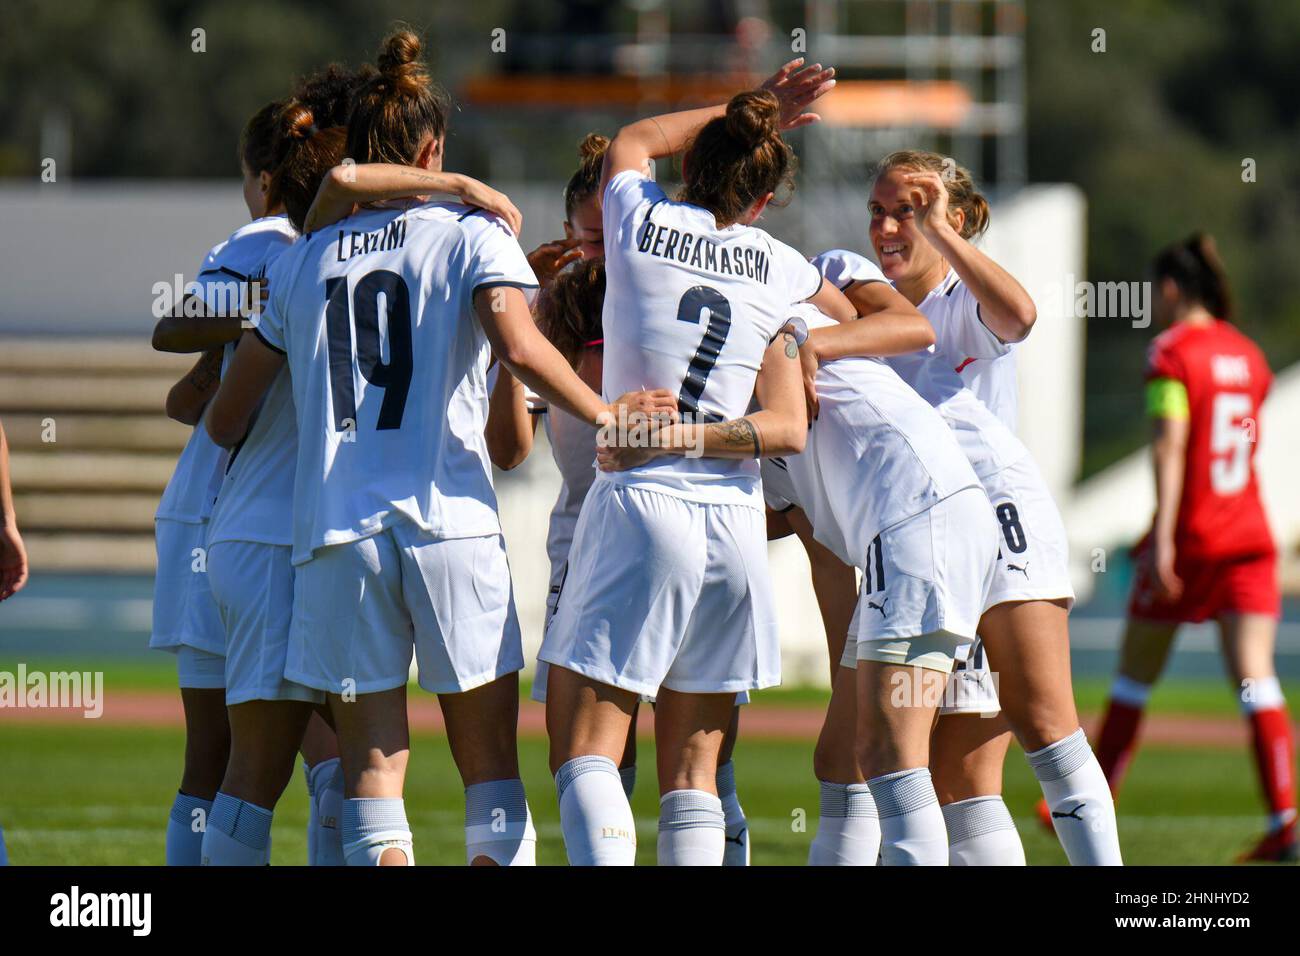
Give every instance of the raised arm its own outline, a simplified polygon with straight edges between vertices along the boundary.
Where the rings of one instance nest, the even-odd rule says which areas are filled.
[[[985,254],[961,236],[948,217],[948,194],[938,173],[928,170],[909,174],[904,180],[914,187],[914,206],[920,230],[953,268],[979,303],[981,320],[1003,342],[1019,342],[1028,336],[1037,317],[1034,302],[1018,281]]]
[[[507,196],[470,177],[459,174],[388,164],[360,164],[346,163],[330,170],[322,181],[315,199],[304,220],[304,231],[310,233],[350,215],[358,204],[439,194],[454,195],[466,204],[478,206],[501,217],[518,236],[522,228],[522,216]]]
[[[621,129],[606,151],[599,193],[602,197],[609,180],[619,173],[628,170],[645,171],[648,160],[674,155],[683,150],[700,128],[713,119],[725,115],[726,103],[714,106],[665,114],[637,121]],[[818,114],[805,112],[810,104],[834,86],[834,69],[823,69],[819,63],[803,68],[803,58],[798,58],[786,64],[763,84],[762,88],[775,94],[781,103],[782,129],[789,130],[818,121]]]
[[[10,597],[25,586],[28,576],[28,562],[24,544],[18,529],[12,493],[8,445],[2,423],[0,423],[0,602]]]

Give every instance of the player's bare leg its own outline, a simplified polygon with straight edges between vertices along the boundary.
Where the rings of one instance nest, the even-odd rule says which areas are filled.
[[[718,795],[722,803],[725,822],[725,839],[724,866],[749,866],[751,861],[752,843],[747,820],[738,798],[733,755],[738,736],[741,707],[736,704],[719,752],[716,785]]]
[[[341,825],[343,798],[343,778],[337,737],[331,725],[328,708],[318,704],[314,709],[303,736],[301,748],[309,798],[308,847],[308,863],[314,866],[345,866],[342,850]]]
[[[519,686],[518,673],[510,673],[482,686],[464,692],[438,695],[453,757],[465,785],[467,862],[471,865],[535,865],[536,836],[519,771],[517,744]]]
[[[684,694],[662,687],[656,699],[655,716],[656,751],[660,798],[658,865],[723,865],[725,851],[725,816],[717,786],[719,759],[725,738],[736,723],[735,694]]]
[[[930,733],[948,675],[939,671],[859,659],[857,670],[857,758],[879,814],[881,833],[880,862],[884,865],[946,865],[948,860],[946,831],[928,767]]]
[[[406,685],[391,690],[361,695],[349,700],[331,693],[327,699],[338,736],[345,794],[343,828],[344,850],[348,865],[413,865],[412,838],[406,819],[402,796],[410,746],[406,704]]]
[[[230,759],[205,832],[202,851],[205,865],[230,866],[265,866],[270,861],[270,833],[274,809],[293,772],[294,762],[314,706],[307,702],[254,700],[230,706],[228,712],[231,736]]]
[[[819,784],[819,816],[817,833],[810,847],[808,863],[815,866],[852,865],[869,866],[877,864],[880,846],[880,826],[874,801],[858,762],[857,733],[857,673],[855,669],[838,665],[839,652],[833,654],[835,661],[831,699],[813,754],[813,769]]]
[[[1238,694],[1243,714],[1250,724],[1256,765],[1269,814],[1268,831],[1259,843],[1243,857],[1243,861],[1295,861],[1299,856],[1296,837],[1295,753],[1289,711],[1274,669],[1274,651],[1276,639],[1276,619],[1267,614],[1235,614],[1222,616],[1219,621],[1221,644],[1228,673]]]
[[[1121,865],[1113,801],[1103,773],[1080,726],[1071,686],[1067,604],[1063,601],[1005,602],[985,612],[978,626],[992,670],[998,677],[1003,712],[1024,749],[1044,792],[1058,836],[1072,865]]]
[[[634,865],[636,845],[635,821],[618,771],[639,697],[635,693],[601,683],[552,663],[548,673],[546,718],[550,747],[550,768],[555,775],[563,834],[569,860],[572,865]]]
[[[948,832],[950,865],[1025,865],[1024,850],[1013,821],[1002,798],[1003,773],[1005,758],[1013,736],[1003,715],[950,714],[939,717],[931,737],[930,768]]]
[[[201,864],[201,845],[209,814],[223,777],[230,752],[230,731],[226,713],[224,689],[180,688],[185,720],[186,743],[181,783],[168,820],[166,840],[166,860],[168,865],[197,866]]]

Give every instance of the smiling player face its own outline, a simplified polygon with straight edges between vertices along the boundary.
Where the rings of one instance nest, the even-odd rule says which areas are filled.
[[[896,283],[919,277],[939,267],[942,257],[922,234],[916,225],[913,207],[915,188],[904,181],[910,171],[895,167],[880,175],[874,183],[869,201],[869,237],[881,268],[887,278]]]

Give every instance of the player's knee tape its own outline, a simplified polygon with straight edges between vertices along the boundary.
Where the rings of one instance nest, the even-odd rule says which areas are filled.
[[[971,798],[942,806],[949,844],[949,864],[955,866],[1025,866],[1024,850],[1013,820],[1001,796],[991,795]]]
[[[467,862],[473,864],[477,858],[486,857],[500,866],[530,866],[536,863],[536,836],[522,781],[516,778],[470,785],[465,791],[465,825]]]
[[[342,832],[343,852],[348,866],[378,866],[386,849],[397,849],[404,854],[408,865],[414,866],[412,837],[401,798],[353,798],[344,800],[342,811]]]

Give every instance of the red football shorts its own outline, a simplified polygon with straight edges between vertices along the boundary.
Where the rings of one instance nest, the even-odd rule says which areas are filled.
[[[1132,552],[1136,568],[1128,612],[1130,617],[1155,621],[1196,623],[1232,614],[1259,614],[1280,617],[1281,605],[1276,552],[1222,559],[1177,555],[1174,569],[1183,582],[1183,593],[1177,602],[1166,602],[1157,595],[1147,557],[1150,542],[1145,538]]]

